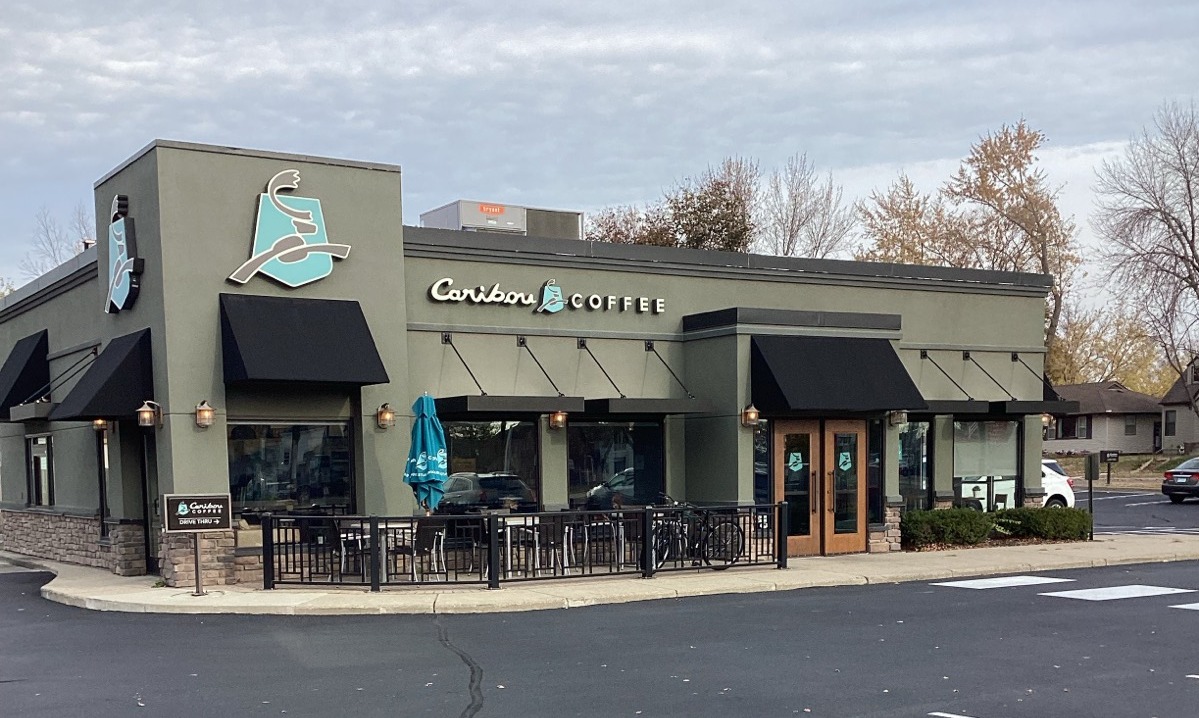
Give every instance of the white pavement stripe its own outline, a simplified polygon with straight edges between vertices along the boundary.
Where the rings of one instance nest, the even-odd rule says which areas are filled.
[[[1140,502],[1136,503],[1125,504],[1124,507],[1135,507],[1157,505],[1171,503],[1168,500],[1164,501]]]
[[[1191,589],[1182,589],[1144,585],[1126,585],[1102,588],[1043,593],[1038,595],[1067,598],[1090,601],[1102,601],[1196,592]]]
[[[1013,576],[934,583],[930,585],[974,589],[983,589],[1000,588],[1035,585],[1075,581],[1073,579],[1069,579],[1023,575]]]
[[[1124,494],[1105,496],[1097,496],[1093,498],[1094,501],[1127,499],[1161,495],[1158,493],[1144,493],[1142,494]],[[1076,496],[1076,500],[1080,500],[1085,502],[1087,498],[1085,490],[1080,490],[1075,492]]]
[[[1170,608],[1199,611],[1199,603],[1188,604],[1176,605],[1170,606]],[[1186,676],[1189,677],[1199,677],[1199,676]]]
[[[956,714],[941,712],[930,712],[928,716],[940,718],[972,718],[971,716],[967,716],[962,714]]]
[[[1199,675],[1190,674],[1184,677],[1199,679]]]

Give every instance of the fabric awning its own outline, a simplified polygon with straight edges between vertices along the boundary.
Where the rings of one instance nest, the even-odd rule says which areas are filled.
[[[354,385],[358,386],[387,383],[389,379],[358,301],[220,294],[220,309],[224,379],[226,384],[249,382],[306,382]]]
[[[888,340],[877,338],[810,336],[753,336],[751,344],[751,384],[753,404],[762,412],[803,412],[807,413],[874,412],[893,410],[924,410],[927,405]]]
[[[111,340],[63,400],[50,413],[48,418],[52,421],[106,419],[133,417],[143,402],[154,398],[150,328],[146,328]]]
[[[48,330],[43,330],[21,339],[15,344],[0,370],[0,417],[7,417],[11,407],[36,398],[34,394],[48,389],[50,382],[50,374],[48,357]]]
[[[586,399],[585,407],[587,414],[615,414],[644,415],[693,414],[711,412],[712,408],[708,403],[698,399],[644,398],[603,398],[599,399]]]

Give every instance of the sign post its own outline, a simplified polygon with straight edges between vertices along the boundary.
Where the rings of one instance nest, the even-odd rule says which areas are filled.
[[[1111,477],[1112,465],[1118,462],[1119,458],[1119,451],[1113,450],[1100,450],[1100,461],[1106,465],[1106,484],[1111,485]]]
[[[1093,487],[1095,479],[1098,477],[1099,471],[1100,456],[1096,454],[1088,454],[1085,458],[1085,473],[1088,485],[1088,511],[1091,516],[1091,527],[1089,533],[1089,540],[1093,540],[1094,513],[1093,496]]]
[[[199,534],[206,531],[225,530],[231,529],[231,496],[227,493],[222,494],[164,494],[163,532],[168,533],[191,533],[193,537],[193,546],[195,570],[195,590],[193,596],[207,595],[203,588],[202,577],[200,540]]]

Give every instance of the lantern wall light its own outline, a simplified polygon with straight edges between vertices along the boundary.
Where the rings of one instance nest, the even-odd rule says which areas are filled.
[[[751,403],[744,408],[741,414],[741,422],[743,427],[756,427],[760,419],[760,411]]]
[[[567,412],[559,410],[552,413],[549,416],[548,422],[551,429],[561,429],[566,427],[568,419],[568,415]]]
[[[139,427],[157,427],[161,425],[162,408],[160,404],[150,400],[145,400],[142,406],[137,409],[137,418]]]
[[[395,426],[397,421],[395,411],[390,407],[389,403],[383,403],[378,409],[376,413],[376,419],[378,427],[385,430]]]
[[[198,427],[205,428],[212,426],[215,421],[216,411],[205,399],[195,406],[195,422]]]

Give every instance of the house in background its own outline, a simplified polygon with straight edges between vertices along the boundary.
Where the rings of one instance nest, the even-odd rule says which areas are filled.
[[[1118,380],[1053,387],[1063,400],[1078,402],[1079,411],[1057,417],[1048,425],[1043,450],[1048,455],[1057,455],[1096,452],[1102,450],[1117,450],[1123,453],[1152,453],[1161,449],[1162,443],[1163,412],[1157,398],[1126,388]]]
[[[1161,400],[1163,435],[1163,444],[1166,451],[1182,453],[1199,443],[1199,419],[1192,408],[1192,398],[1199,394],[1199,365],[1193,361]]]

